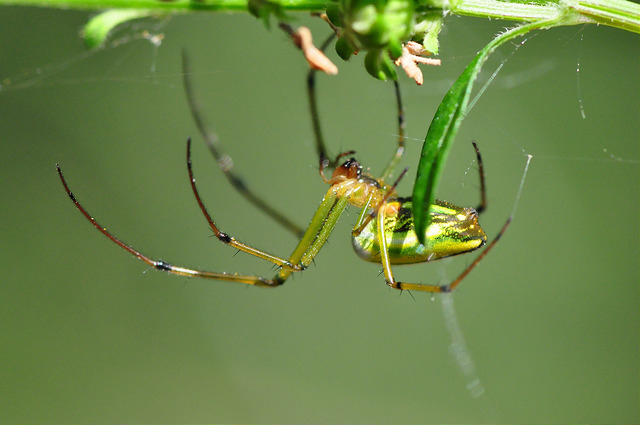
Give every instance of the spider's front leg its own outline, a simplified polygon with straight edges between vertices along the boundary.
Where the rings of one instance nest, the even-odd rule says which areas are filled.
[[[188,276],[242,283],[258,286],[269,287],[279,286],[281,282],[257,276],[220,273],[200,270],[173,265],[161,260],[155,260],[143,254],[139,251],[120,240],[108,231],[105,227],[98,223],[78,201],[71,191],[64,177],[60,166],[56,163],[56,168],[60,179],[68,195],[78,209],[92,225],[113,242],[136,257],[155,269],[177,275],[182,276]]]

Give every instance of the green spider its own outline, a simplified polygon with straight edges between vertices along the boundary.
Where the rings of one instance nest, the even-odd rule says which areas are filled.
[[[240,241],[220,230],[205,206],[198,191],[193,173],[191,157],[191,139],[187,143],[187,165],[190,184],[198,204],[215,235],[222,243],[275,264],[279,269],[272,279],[258,276],[211,272],[178,266],[150,258],[118,239],[92,217],[73,195],[57,163],[57,171],[65,190],[80,212],[102,233],[119,246],[155,269],[174,274],[235,282],[264,287],[274,287],[282,285],[292,273],[305,270],[328,239],[342,213],[349,204],[362,209],[352,232],[352,241],[355,252],[364,260],[382,264],[387,285],[395,289],[434,292],[451,292],[492,248],[507,228],[509,218],[496,237],[474,261],[449,285],[439,285],[399,282],[393,276],[392,265],[427,262],[476,250],[486,243],[487,237],[478,223],[478,214],[485,209],[486,203],[484,176],[481,156],[475,143],[480,179],[481,203],[477,208],[463,208],[438,200],[431,208],[432,221],[426,232],[427,245],[420,244],[414,230],[411,199],[398,197],[395,188],[407,169],[390,185],[388,181],[404,151],[404,116],[398,84],[394,81],[398,115],[398,143],[396,151],[380,179],[363,172],[361,165],[351,156],[354,152],[346,152],[339,155],[332,161],[328,159],[319,123],[315,90],[315,71],[311,70],[306,78],[321,178],[330,186],[307,228],[302,230],[248,189],[242,180],[231,169],[221,166],[227,157],[220,149],[217,136],[205,126],[189,80],[185,78],[185,89],[193,116],[209,148],[232,184],[241,194],[286,228],[300,236],[299,243],[288,258],[279,257]],[[190,75],[187,58],[183,56],[184,76]],[[326,169],[334,169],[330,178],[325,175]]]

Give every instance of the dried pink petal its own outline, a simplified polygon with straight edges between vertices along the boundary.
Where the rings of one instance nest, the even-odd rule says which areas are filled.
[[[313,45],[311,31],[306,27],[299,27],[292,35],[294,42],[302,51],[310,67],[314,69],[320,70],[330,75],[335,75],[339,72],[337,66],[320,50]]]
[[[419,85],[423,85],[423,77],[421,69],[416,64],[423,64],[437,66],[442,62],[438,59],[428,58],[421,56],[424,54],[431,54],[418,43],[413,41],[410,41],[403,45],[403,51],[402,56],[395,61],[396,66],[400,66],[410,78],[414,80]]]

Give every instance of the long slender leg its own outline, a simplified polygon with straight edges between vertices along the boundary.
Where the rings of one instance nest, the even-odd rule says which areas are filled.
[[[332,232],[340,216],[348,204],[348,196],[337,197],[332,193],[332,189],[329,189],[311,222],[310,226],[291,256],[289,261],[296,262],[305,269],[311,263]],[[276,282],[284,282],[291,275],[292,271],[288,269],[282,268],[276,275],[273,280]]]
[[[393,288],[402,290],[406,289],[410,289],[431,292],[448,292],[443,290],[443,287],[437,285],[421,284],[410,284],[396,281],[393,275],[388,250],[387,236],[385,226],[385,218],[384,205],[381,205],[378,211],[378,233],[381,261],[387,285]]]
[[[136,257],[155,269],[182,276],[191,276],[219,280],[229,281],[259,286],[277,286],[281,283],[256,276],[250,276],[212,272],[199,270],[172,265],[162,260],[155,260],[148,257],[120,240],[114,236],[103,226],[98,223],[84,208],[77,200],[71,191],[62,173],[60,166],[56,164],[57,171],[64,187],[68,195],[74,203],[77,208],[94,227],[116,244]]]
[[[282,268],[270,282],[281,285],[293,272],[305,270],[313,260],[332,232],[340,216],[348,203],[349,194],[338,197],[332,186],[328,191],[313,217],[307,229],[288,260],[284,260],[240,242],[223,232],[217,227],[202,201],[198,192],[193,175],[189,140],[187,144],[187,163],[191,185],[198,204],[210,227],[220,241],[242,251],[267,260]]]
[[[190,140],[187,142],[187,161],[190,183],[198,204],[210,227],[221,242],[240,250],[271,262],[282,268],[270,282],[281,285],[293,272],[305,270],[313,260],[332,232],[340,216],[348,204],[349,193],[337,197],[333,187],[328,190],[304,234],[288,260],[284,260],[240,242],[222,231],[217,227],[202,201],[196,186],[192,170],[192,165],[190,151]]]
[[[324,180],[327,181],[323,171],[327,168],[335,167],[340,156],[336,157],[334,161],[330,162],[321,129],[317,104],[316,87],[316,70],[310,68],[307,78],[307,89],[312,120],[312,124],[316,143],[316,149],[319,160],[319,167],[320,173]],[[404,154],[405,146],[405,122],[404,109],[402,101],[400,88],[397,81],[393,81],[397,108],[397,119],[398,125],[397,134],[397,148],[393,156],[386,167],[381,180],[385,181],[390,178],[397,164]],[[326,49],[335,36],[335,34],[331,34],[319,49],[323,52]]]
[[[487,205],[486,192],[485,178],[482,157],[480,153],[479,149],[475,141],[472,141],[473,146],[476,154],[480,179],[480,188],[481,198],[480,203],[476,209],[479,214],[486,210]]]
[[[187,159],[190,182],[197,201],[210,226],[220,241],[244,252],[272,262],[281,268],[273,279],[250,275],[241,275],[206,271],[179,266],[175,266],[165,261],[152,259],[114,236],[103,226],[97,222],[77,200],[71,191],[58,164],[56,166],[59,177],[68,195],[78,209],[92,225],[113,242],[120,247],[155,269],[180,276],[190,276],[218,280],[229,281],[265,287],[272,287],[282,285],[293,272],[304,270],[313,260],[330,235],[341,214],[348,203],[348,196],[338,197],[330,188],[315,214],[309,226],[289,260],[283,259],[252,247],[239,241],[223,232],[216,226],[203,204],[198,192],[193,175],[190,154],[190,141],[188,142]]]
[[[336,164],[339,157],[335,159],[333,163],[329,161],[320,123],[317,103],[316,88],[316,76],[317,70],[313,69],[310,69],[307,75],[307,91],[314,135],[316,148],[319,164],[319,171],[324,180],[325,180],[323,172],[324,168],[337,165]],[[324,51],[335,37],[335,33],[332,33],[321,46],[319,50]]]
[[[304,229],[293,222],[283,214],[270,205],[261,197],[249,189],[242,178],[235,173],[233,169],[233,163],[230,157],[221,150],[219,138],[215,132],[207,126],[201,112],[202,109],[193,89],[191,78],[191,70],[189,64],[189,59],[185,51],[182,51],[182,60],[183,82],[189,108],[200,133],[217,162],[220,168],[229,182],[242,196],[277,222],[289,231],[298,236],[303,235]]]
[[[405,146],[405,140],[404,136],[405,128],[405,119],[399,84],[397,81],[393,81],[397,107],[398,135],[397,146],[396,151],[384,171],[382,177],[382,181],[385,181],[390,178],[397,164],[404,154]]]
[[[294,271],[299,271],[300,269],[289,261],[252,247],[239,241],[220,230],[215,224],[211,216],[208,212],[201,199],[196,186],[195,178],[193,174],[191,156],[191,139],[187,140],[187,164],[190,183],[197,202],[215,235],[220,241],[239,250],[263,259],[271,262],[281,267],[285,267]]]
[[[408,283],[396,281],[393,276],[392,270],[387,248],[387,244],[384,223],[384,203],[378,207],[378,224],[379,242],[381,254],[381,260],[387,284],[393,288],[403,290],[413,290],[437,293],[453,291],[471,271],[489,252],[503,235],[512,220],[511,215],[507,220],[497,235],[491,242],[471,264],[453,281],[450,284],[441,286],[439,285]],[[486,196],[486,190],[484,170],[482,159],[479,149],[475,141],[471,141],[477,155],[480,183],[481,201],[476,210],[479,213],[485,210],[487,205]],[[359,228],[364,228],[363,224]]]
[[[495,245],[506,231],[511,221],[512,217],[510,216],[494,239],[470,265],[453,281],[450,284],[441,286],[437,285],[410,283],[395,281],[391,269],[386,250],[382,250],[382,244],[386,245],[386,239],[384,235],[381,235],[381,252],[382,262],[386,280],[388,285],[393,288],[403,290],[412,290],[436,293],[450,292],[454,290],[461,282],[477,265],[489,252]]]

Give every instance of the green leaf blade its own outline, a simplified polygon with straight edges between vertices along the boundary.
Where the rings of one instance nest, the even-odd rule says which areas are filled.
[[[561,14],[551,19],[526,24],[511,29],[497,36],[480,51],[463,72],[443,98],[429,127],[422,150],[413,191],[413,212],[415,229],[421,243],[425,244],[426,230],[430,223],[430,205],[434,203],[437,187],[450,149],[462,121],[466,115],[470,96],[475,81],[482,67],[490,55],[497,47],[514,38],[536,29],[547,28],[565,23]]]

